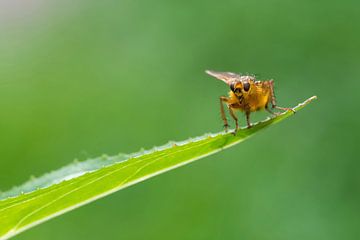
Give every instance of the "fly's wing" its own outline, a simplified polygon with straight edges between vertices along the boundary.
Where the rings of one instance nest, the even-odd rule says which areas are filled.
[[[219,72],[208,70],[204,71],[211,76],[212,76],[218,79],[223,81],[224,82],[229,85],[230,83],[235,81],[240,80],[241,76],[237,74],[230,72]]]

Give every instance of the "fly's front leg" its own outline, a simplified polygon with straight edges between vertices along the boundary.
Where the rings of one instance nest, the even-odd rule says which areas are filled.
[[[229,111],[231,116],[234,120],[236,124],[235,131],[234,129],[234,134],[236,134],[239,128],[238,121],[238,119],[234,113],[232,107],[230,106],[228,106]]]
[[[250,116],[250,112],[245,112],[246,116],[247,124],[247,128],[251,128]]]
[[[220,105],[221,117],[224,123],[225,132],[229,131],[228,130],[228,126],[229,127],[227,119],[225,113],[223,103],[227,103],[228,102],[228,98],[223,96],[221,97],[220,98]]]
[[[273,80],[270,80],[269,83],[270,87],[270,91],[272,107],[273,108],[285,111],[292,111],[294,114],[295,112],[296,111],[291,108],[286,108],[277,106],[276,99],[274,92],[274,85]]]

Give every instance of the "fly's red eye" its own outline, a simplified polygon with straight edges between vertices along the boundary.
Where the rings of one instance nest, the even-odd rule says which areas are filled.
[[[243,84],[243,87],[244,91],[247,91],[245,92],[249,91],[250,87],[250,83],[246,82]]]

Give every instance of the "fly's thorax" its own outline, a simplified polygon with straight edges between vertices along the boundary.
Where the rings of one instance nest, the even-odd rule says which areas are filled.
[[[267,95],[271,93],[271,82],[272,80],[268,81],[256,81],[255,84],[257,87],[259,94]]]
[[[252,108],[255,110],[263,109],[271,100],[271,90],[270,81],[262,81],[260,82],[255,82],[256,88],[257,89],[256,93],[253,94],[252,101]]]

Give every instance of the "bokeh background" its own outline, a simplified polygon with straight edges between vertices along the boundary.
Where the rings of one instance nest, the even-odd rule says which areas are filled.
[[[291,118],[258,134],[240,145],[187,166],[170,172],[124,190],[59,217],[19,235],[14,239],[195,239],[248,239],[307,240],[360,239],[360,205],[359,148],[360,34],[359,1],[345,0],[341,1],[233,0],[216,1],[116,0],[93,1],[77,0],[52,1],[40,0],[0,0],[0,189],[4,191],[27,180],[32,175],[37,176],[70,163],[75,158],[83,160],[105,154],[129,153],[163,144],[170,140],[180,140],[222,130],[218,98],[229,90],[223,83],[205,75],[204,69],[254,73],[262,79],[275,78],[278,101],[280,106],[292,106],[312,95],[318,95],[319,99]],[[266,113],[258,113],[253,116],[254,121],[265,117]],[[246,119],[240,117],[243,126]]]

